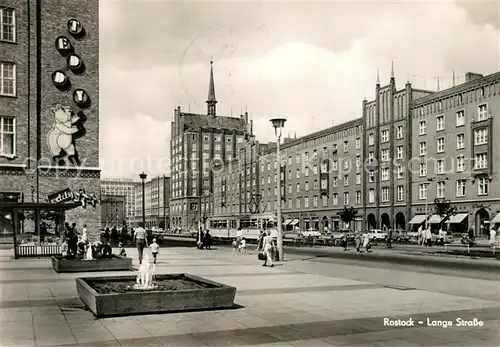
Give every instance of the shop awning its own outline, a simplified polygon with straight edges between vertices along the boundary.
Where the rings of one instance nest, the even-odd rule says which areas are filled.
[[[429,224],[437,224],[441,223],[444,218],[439,215],[435,214],[431,216],[428,221]]]
[[[286,226],[293,220],[291,219],[287,219],[285,220],[283,225]]]
[[[446,224],[458,224],[462,222],[468,215],[467,213],[461,213],[454,215],[450,217]]]
[[[491,221],[491,222],[489,223],[494,224],[500,223],[500,213],[498,213]]]
[[[67,210],[83,206],[81,203],[72,203],[74,202],[66,203],[49,203],[43,202],[39,203],[29,202],[3,202],[0,207],[6,209],[10,208],[25,209],[33,209],[37,208],[42,209],[62,209]]]
[[[294,219],[288,224],[294,226],[298,224],[299,223],[299,219]]]
[[[424,215],[416,215],[410,220],[409,224],[421,224],[426,220],[426,216]]]

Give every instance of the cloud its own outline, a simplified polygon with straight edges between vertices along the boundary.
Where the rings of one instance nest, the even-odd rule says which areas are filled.
[[[174,108],[180,103],[184,111],[206,113],[210,57],[215,58],[214,66],[218,114],[237,117],[243,109],[248,108],[258,139],[264,142],[274,138],[269,119],[278,116],[288,118],[284,133],[299,136],[361,116],[362,99],[374,97],[376,70],[380,68],[381,84],[389,84],[391,61],[395,61],[396,85],[400,90],[409,79],[416,88],[436,90],[438,76],[441,88],[451,87],[453,70],[463,83],[464,74],[469,71],[488,74],[499,70],[499,34],[493,25],[473,21],[468,11],[452,2],[433,3],[389,3],[377,4],[355,3],[277,3],[199,4],[159,3],[117,5],[106,3],[101,10],[101,48],[101,96],[101,151],[104,158],[133,157],[148,154],[152,157],[169,157],[168,143]],[[115,173],[124,176],[138,174],[137,169]],[[107,16],[111,9],[116,10],[107,22]],[[109,175],[116,175],[112,169],[105,169]],[[150,20],[142,20],[148,15],[152,16]]]

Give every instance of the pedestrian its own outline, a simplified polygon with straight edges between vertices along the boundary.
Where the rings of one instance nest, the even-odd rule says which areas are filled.
[[[361,253],[361,251],[362,237],[360,233],[356,233],[355,242],[356,249],[357,253]]]
[[[262,250],[262,246],[264,237],[265,235],[262,229],[260,232],[260,234],[257,240],[257,247],[256,251],[259,252]]]
[[[392,234],[393,230],[391,229],[390,228],[387,234],[386,240],[386,244],[387,248],[392,248]]]
[[[496,231],[494,225],[490,230],[490,245],[494,250],[496,247]]]
[[[344,248],[343,251],[347,251],[348,242],[347,239],[347,235],[344,233],[342,236],[341,241],[342,239],[342,244]]]
[[[76,223],[74,223],[71,227],[68,222],[67,224],[66,222],[67,231],[66,236],[66,241],[68,245],[69,253],[70,253],[76,257],[78,245],[78,237],[75,232],[76,228],[75,227]]]
[[[240,253],[246,254],[246,242],[245,238],[242,238],[240,245],[240,251],[241,249]]]
[[[119,244],[120,251],[119,255],[123,257],[126,257],[127,256],[126,251],[124,247],[124,245],[121,241]]]
[[[431,247],[432,245],[432,233],[430,227],[427,227],[426,231],[425,229],[425,243],[426,247]]]
[[[365,251],[367,254],[370,249],[371,248],[370,241],[368,233],[365,233],[363,237],[363,248],[365,248]]]
[[[144,225],[141,221],[138,228],[135,231],[134,235],[134,239],[138,252],[139,265],[140,264],[142,264],[143,255],[143,251],[146,246],[146,230],[144,229]]]
[[[237,239],[235,238],[232,243],[233,251],[233,253],[237,253],[237,249],[238,251],[237,246],[238,248],[237,243]]]
[[[112,230],[111,231],[111,242],[114,244],[118,243],[117,242],[118,236],[118,232],[116,226],[113,226]]]
[[[210,233],[208,229],[205,232],[204,238],[204,242],[203,242],[205,249],[210,250],[211,248],[212,242],[212,238]]]
[[[69,254],[69,249],[68,244],[66,240],[67,239],[63,239],[63,241],[61,245],[61,253],[63,257],[63,258],[67,258]]]
[[[265,254],[265,258],[263,266],[267,266],[267,262],[269,262],[270,266],[270,267],[274,267],[272,256],[273,241],[272,239],[269,231],[266,231],[266,235],[264,238],[263,242],[264,246],[263,253]]]
[[[203,248],[204,237],[204,233],[202,228],[200,227],[198,234],[197,247],[197,248],[201,250],[205,248]]]
[[[157,258],[157,256],[159,252],[159,244],[158,246],[156,238],[154,238],[152,244],[150,245],[151,251],[153,258],[153,263],[156,264]]]

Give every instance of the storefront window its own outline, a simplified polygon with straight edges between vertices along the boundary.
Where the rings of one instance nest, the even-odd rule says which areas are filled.
[[[56,209],[40,209],[37,217],[37,209],[30,208],[32,209],[17,209],[17,213],[16,242],[16,246],[33,246],[56,245],[60,244],[61,238],[64,233],[63,211]]]

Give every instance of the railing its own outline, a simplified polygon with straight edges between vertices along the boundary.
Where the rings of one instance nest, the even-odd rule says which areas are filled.
[[[20,245],[16,247],[16,255],[19,257],[44,256],[51,256],[61,254],[61,249],[60,245]]]

